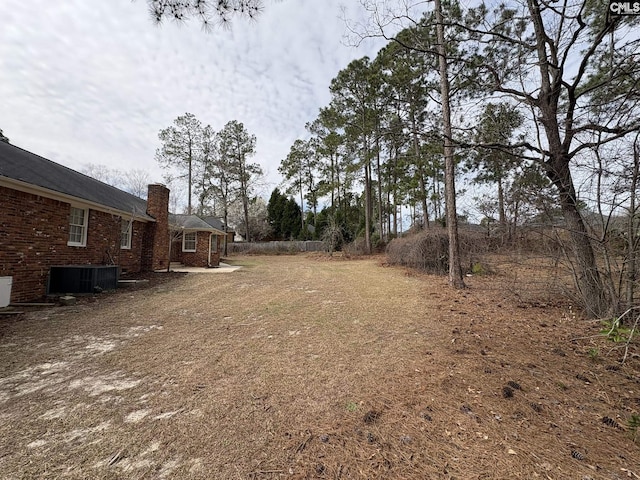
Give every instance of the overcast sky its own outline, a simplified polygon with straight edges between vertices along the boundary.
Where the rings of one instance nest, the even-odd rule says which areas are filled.
[[[127,171],[138,168],[150,171],[152,180],[161,181],[162,173],[155,161],[159,130],[170,125],[177,116],[189,112],[218,131],[230,120],[238,120],[257,137],[257,160],[267,175],[267,184],[265,196],[281,181],[276,169],[295,139],[305,136],[304,124],[314,119],[320,107],[328,105],[330,80],[352,60],[366,55],[374,56],[384,43],[369,40],[358,48],[345,45],[341,5],[347,4],[346,18],[356,19],[363,14],[356,0],[297,0],[267,1],[265,10],[256,22],[235,19],[232,29],[204,33],[197,22],[178,25],[170,21],[156,27],[150,18],[146,0],[3,0],[0,39],[0,128],[13,144],[71,168],[81,169],[84,163],[100,164]]]

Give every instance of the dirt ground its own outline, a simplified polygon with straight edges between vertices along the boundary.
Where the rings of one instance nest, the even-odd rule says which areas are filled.
[[[513,277],[504,274],[468,277],[469,289],[454,292],[444,279],[384,266],[383,259],[349,260],[304,255],[231,258],[245,268],[225,275],[187,274],[153,282],[145,289],[127,289],[82,300],[79,305],[35,310],[15,318],[0,317],[0,479],[52,478],[335,479],[640,479],[640,443],[628,421],[640,413],[640,364],[637,339],[624,366],[619,363],[624,349],[598,335],[601,324],[581,319],[569,305],[513,295]]]

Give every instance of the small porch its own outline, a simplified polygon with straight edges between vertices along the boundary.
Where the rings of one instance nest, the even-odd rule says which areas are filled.
[[[220,262],[221,247],[225,233],[211,226],[195,215],[170,215],[171,244],[170,249],[170,264],[176,263],[188,267],[208,268],[218,266]]]

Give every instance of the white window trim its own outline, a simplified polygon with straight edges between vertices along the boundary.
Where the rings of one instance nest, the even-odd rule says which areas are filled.
[[[131,250],[132,240],[133,221],[130,221],[123,218],[121,221],[122,222],[121,226],[121,239],[120,248],[124,250]],[[126,234],[126,243],[124,246],[122,240]],[[126,232],[122,227],[125,223],[127,226]]]
[[[185,252],[196,252],[197,240],[197,232],[183,232],[182,241],[182,251]],[[185,243],[186,235],[190,235],[193,234],[194,236],[194,248],[192,249],[186,249],[185,247]]]
[[[87,241],[88,221],[89,213],[89,209],[71,205],[69,209],[69,217],[68,224],[70,228],[72,226],[71,221],[71,209],[81,210],[84,212],[83,217],[82,234],[82,238],[81,242],[74,242],[69,239],[67,243],[68,246],[86,247]],[[70,229],[69,231],[69,237],[71,234]],[[75,226],[79,226],[80,225],[72,224]]]

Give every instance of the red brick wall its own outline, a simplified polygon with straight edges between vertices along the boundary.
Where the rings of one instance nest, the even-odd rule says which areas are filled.
[[[158,184],[148,185],[147,210],[147,214],[155,218],[156,222],[151,222],[147,224],[147,230],[143,247],[143,270],[159,270],[167,267],[169,260],[169,224],[168,217],[169,191],[164,185]]]
[[[0,276],[13,276],[11,302],[19,302],[41,299],[46,293],[47,279],[50,265],[87,264],[119,264],[128,271],[136,272],[140,270],[140,261],[146,226],[143,222],[133,222],[132,250],[120,250],[121,217],[89,209],[87,240],[85,247],[68,246],[70,204],[0,186],[0,267]]]
[[[171,261],[175,262],[179,262],[186,266],[201,267],[205,267],[209,266],[209,242],[210,232],[203,231],[197,232],[196,245],[196,252],[182,252],[182,238],[176,241],[172,245],[172,250]],[[217,266],[220,260],[219,251],[220,247],[218,247],[218,252],[211,252],[211,266]],[[216,237],[218,240],[223,237]]]
[[[119,263],[122,273],[134,273],[143,271],[143,245],[145,241],[145,237],[147,232],[147,226],[144,222],[134,221],[132,227],[131,249],[119,249]]]

